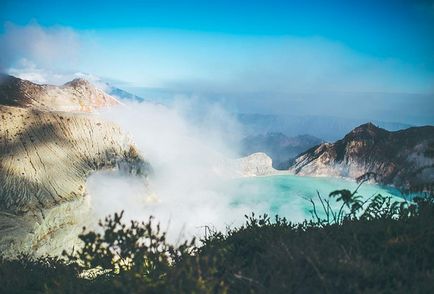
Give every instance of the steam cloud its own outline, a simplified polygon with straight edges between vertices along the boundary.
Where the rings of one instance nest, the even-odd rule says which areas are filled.
[[[194,235],[203,234],[205,225],[225,230],[226,226],[241,222],[243,215],[252,211],[256,207],[235,207],[231,204],[234,194],[225,189],[234,174],[234,170],[230,168],[230,159],[237,156],[236,144],[240,130],[238,123],[218,105],[204,106],[199,105],[192,100],[186,103],[178,99],[170,107],[148,103],[129,103],[118,108],[112,109],[102,114],[108,119],[116,122],[131,134],[141,152],[154,168],[154,174],[150,180],[149,187],[145,187],[142,179],[109,173],[98,173],[89,178],[87,186],[96,216],[101,218],[111,213],[125,210],[127,219],[146,219],[152,214],[169,232],[169,238],[173,241]]]
[[[234,160],[238,155],[238,143],[243,131],[237,120],[217,104],[201,104],[199,99],[180,97],[168,106],[145,102],[130,102],[116,108],[112,108],[101,114],[106,118],[117,123],[131,135],[144,158],[152,165],[154,173],[149,180],[149,186],[140,178],[108,172],[94,174],[88,180],[87,187],[96,219],[100,219],[110,214],[124,210],[126,219],[145,220],[152,214],[168,233],[169,241],[176,242],[194,236],[202,236],[208,227],[223,231],[228,227],[239,226],[244,220],[243,215],[271,213],[286,217],[291,221],[300,222],[310,217],[309,206],[307,199],[309,193],[314,198],[316,189],[325,195],[338,188],[347,187],[353,190],[358,184],[354,182],[342,181],[337,183],[329,180],[317,181],[313,187],[309,179],[297,182],[298,188],[285,182],[285,189],[289,194],[283,198],[272,198],[281,193],[282,183],[267,185],[253,179],[235,180],[240,175]],[[366,185],[359,190],[362,195],[371,195],[379,192],[380,188],[374,185]]]

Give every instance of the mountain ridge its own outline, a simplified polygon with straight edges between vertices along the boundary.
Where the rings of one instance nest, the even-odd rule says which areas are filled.
[[[240,113],[236,116],[244,127],[246,135],[255,135],[270,132],[279,132],[291,137],[303,134],[309,134],[325,141],[335,141],[341,138],[356,127],[364,123],[369,120],[357,118],[348,118],[328,116],[313,116],[290,114],[272,114]],[[411,127],[413,125],[382,121],[372,121],[376,124],[390,131],[394,131]]]
[[[367,123],[355,128],[341,139],[333,143],[324,143],[314,147],[299,155],[293,162],[289,170],[296,174],[303,175],[330,176],[341,176],[355,179],[367,173],[376,174],[378,183],[392,185],[405,190],[415,190],[432,189],[434,181],[434,126],[412,127],[404,130],[390,131],[380,128],[371,123]]]
[[[66,83],[61,86],[57,86],[45,84],[41,85],[9,75],[2,74],[0,77],[0,104],[3,105],[19,107],[30,107],[45,111],[85,112],[92,112],[100,108],[109,107],[121,104],[116,98],[104,92],[103,90],[96,87],[92,83],[82,78],[76,78]]]

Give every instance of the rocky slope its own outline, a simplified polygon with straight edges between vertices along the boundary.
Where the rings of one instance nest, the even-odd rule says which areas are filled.
[[[0,75],[0,104],[4,105],[22,107],[28,107],[45,111],[89,112],[91,112],[99,108],[113,106],[119,104],[118,100],[107,94],[102,90],[95,87],[87,81],[81,78],[75,79],[59,87],[51,85],[40,85],[8,75]]]
[[[116,125],[88,112],[99,107],[112,105],[116,101],[110,97],[83,80],[75,80],[60,88],[46,85],[42,86],[8,76],[0,87],[0,102],[7,105],[0,105],[0,252],[7,255],[13,255],[21,251],[39,254],[47,253],[56,254],[60,253],[66,243],[73,245],[77,233],[90,217],[90,200],[86,192],[86,180],[91,173],[102,170],[114,170],[146,176],[150,171],[150,166],[138,153],[131,139]]]
[[[392,132],[377,127],[370,122],[355,128],[342,139],[332,143],[324,143],[305,152],[295,159],[290,171],[300,175],[333,176],[351,177],[355,179],[369,172],[375,173],[377,183],[390,184],[406,190],[416,190],[433,189],[434,177],[434,126],[414,127],[403,130]]]

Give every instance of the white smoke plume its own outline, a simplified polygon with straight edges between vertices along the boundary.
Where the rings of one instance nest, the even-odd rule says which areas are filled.
[[[101,173],[91,176],[88,181],[88,189],[96,216],[101,218],[108,214],[125,210],[126,218],[146,220],[150,215],[155,217],[169,233],[169,237],[172,241],[202,234],[205,226],[213,227],[224,230],[226,226],[237,224],[243,221],[243,215],[251,212],[254,207],[241,207],[235,208],[232,204],[234,193],[228,192],[227,186],[234,174],[228,162],[237,156],[236,142],[241,131],[237,121],[217,105],[205,106],[192,99],[177,99],[171,106],[148,103],[128,103],[121,107],[112,109],[102,114],[108,119],[116,122],[129,132],[143,155],[152,165],[154,173],[149,182],[149,187],[145,187],[142,180],[110,173]]]

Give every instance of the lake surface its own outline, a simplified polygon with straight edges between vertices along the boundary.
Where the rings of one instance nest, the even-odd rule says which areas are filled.
[[[320,204],[318,199],[317,192],[323,197],[327,197],[329,193],[335,190],[346,189],[353,191],[357,188],[358,184],[354,181],[339,178],[323,177],[312,177],[288,175],[246,178],[234,180],[227,188],[228,193],[232,193],[232,200],[231,204],[235,207],[247,207],[252,208],[255,213],[260,214],[266,213],[270,215],[279,215],[293,221],[300,221],[311,218],[311,214],[312,206],[308,199],[314,199],[317,204],[317,209]],[[364,183],[358,190],[359,194],[365,199],[377,194],[401,198],[401,194],[397,189],[373,184]]]
[[[110,214],[124,210],[126,219],[145,220],[151,215],[162,224],[162,228],[168,232],[169,239],[174,242],[193,236],[201,236],[206,231],[205,227],[214,228],[223,232],[228,227],[240,226],[245,220],[244,215],[259,214],[277,215],[284,217],[293,222],[301,222],[307,219],[312,219],[311,211],[312,206],[308,199],[314,198],[319,209],[320,205],[317,195],[317,190],[323,197],[327,197],[330,192],[341,189],[348,189],[352,191],[358,186],[357,182],[340,178],[320,177],[305,177],[290,175],[281,175],[232,179],[220,179],[211,177],[212,181],[193,178],[154,182],[150,193],[141,178],[120,176],[114,173],[99,173],[93,175],[89,178],[87,187],[90,195],[90,200],[96,220],[101,219]],[[400,198],[400,191],[387,187],[365,183],[360,188],[358,193],[366,199],[376,194],[389,195]],[[338,205],[333,206],[338,210]]]

